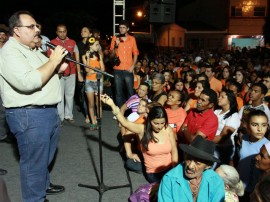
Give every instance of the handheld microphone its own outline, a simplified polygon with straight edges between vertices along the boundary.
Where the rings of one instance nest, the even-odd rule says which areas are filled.
[[[66,54],[65,59],[71,62],[73,62],[77,64],[81,65],[87,68],[91,69],[95,71],[103,74],[113,78],[114,76],[112,75],[95,68],[93,68],[89,66],[77,61],[72,58],[71,53],[67,50],[65,50],[64,53]],[[57,46],[53,44],[47,41],[46,41],[45,45],[49,47],[54,50],[56,47]]]
[[[49,47],[54,50],[56,47],[57,46],[53,44],[48,41],[46,41],[45,45]],[[71,53],[67,50],[65,49],[64,53],[67,55],[65,56],[68,60],[68,58],[72,58],[71,55]]]

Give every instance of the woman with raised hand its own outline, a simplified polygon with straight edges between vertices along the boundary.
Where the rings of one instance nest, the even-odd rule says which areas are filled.
[[[118,120],[124,127],[138,135],[140,142],[140,147],[143,155],[144,161],[144,165],[146,169],[146,175],[147,179],[150,183],[155,182],[159,182],[162,178],[164,174],[178,163],[178,154],[177,150],[175,137],[172,128],[168,124],[168,118],[165,109],[161,106],[156,106],[151,109],[146,120],[145,124],[139,124],[133,123],[127,120],[120,112],[119,108],[115,105],[113,101],[107,94],[101,96],[102,102],[111,106],[113,114],[117,117]]]

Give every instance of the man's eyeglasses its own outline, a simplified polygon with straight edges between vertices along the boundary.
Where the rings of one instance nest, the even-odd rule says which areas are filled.
[[[39,29],[40,27],[40,25],[36,24],[32,24],[27,26],[20,25],[16,27],[25,27],[32,30],[36,27]]]

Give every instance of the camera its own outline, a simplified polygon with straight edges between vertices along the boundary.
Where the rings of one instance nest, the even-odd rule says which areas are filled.
[[[117,36],[116,34],[116,38],[117,38],[121,41],[119,42],[124,42],[122,38],[123,37],[127,36],[124,34],[118,34]]]
[[[121,62],[118,56],[115,56],[113,60],[113,62],[115,66],[119,66]]]
[[[125,37],[127,35],[123,34],[119,34],[115,37],[120,38],[121,37]]]

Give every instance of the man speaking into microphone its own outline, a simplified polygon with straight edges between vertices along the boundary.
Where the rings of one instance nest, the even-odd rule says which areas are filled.
[[[61,193],[66,189],[62,186],[58,185],[53,185],[50,181],[48,167],[53,159],[57,147],[59,134],[60,122],[56,106],[61,100],[61,88],[59,78],[57,74],[64,71],[67,67],[67,63],[63,63],[63,59],[66,55],[65,48],[58,46],[52,52],[49,58],[42,54],[40,50],[35,48],[35,44],[38,42],[39,28],[32,14],[27,11],[18,11],[11,16],[9,20],[9,28],[11,36],[2,49],[0,57],[0,79],[1,95],[6,113],[6,119],[12,133],[17,140],[20,156],[20,167],[21,187],[23,202],[44,202],[47,194]]]
[[[119,24],[119,29],[120,35],[116,36],[113,36],[110,47],[111,55],[115,58],[114,71],[114,80],[115,90],[116,104],[119,108],[123,105],[126,100],[134,94],[133,89],[134,80],[133,73],[134,68],[138,58],[139,52],[137,46],[135,37],[128,35],[129,28],[129,24],[126,20],[122,20]],[[123,89],[124,85],[127,89],[127,95],[125,96]]]

